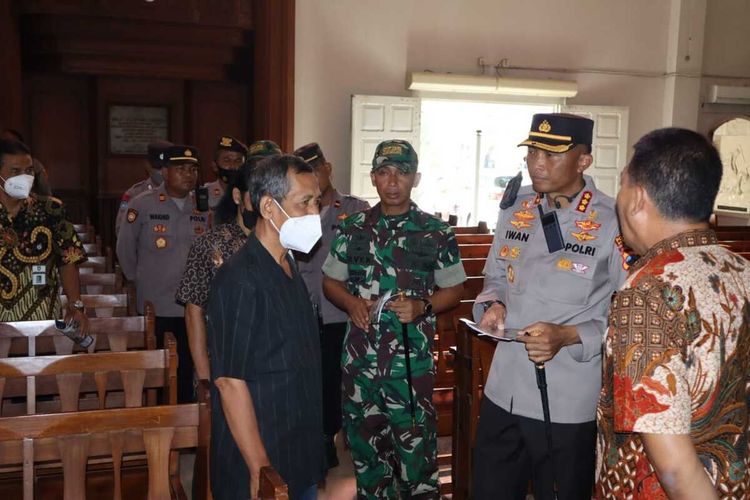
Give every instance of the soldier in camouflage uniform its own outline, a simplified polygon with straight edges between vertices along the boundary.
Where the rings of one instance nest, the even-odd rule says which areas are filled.
[[[349,322],[342,358],[342,372],[344,427],[356,471],[357,489],[359,498],[438,498],[438,473],[436,457],[436,413],[431,401],[435,374],[432,351],[435,328],[435,314],[458,305],[466,277],[454,235],[445,223],[421,211],[410,199],[411,189],[418,184],[417,156],[410,144],[404,141],[385,141],[376,148],[371,177],[381,201],[371,209],[350,216],[341,224],[323,268],[325,294],[335,305],[348,312]],[[399,298],[387,302],[379,320],[371,322],[369,313],[374,301],[389,291]]]

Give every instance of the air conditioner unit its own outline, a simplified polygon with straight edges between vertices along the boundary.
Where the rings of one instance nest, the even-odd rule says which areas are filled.
[[[530,79],[512,78],[487,75],[467,75],[447,73],[415,72],[408,76],[407,86],[409,90],[468,93],[492,94],[521,96],[558,97],[562,98],[573,97],[577,94],[577,83],[573,81],[568,81],[541,79]]]
[[[734,86],[712,85],[709,92],[708,101],[710,103],[727,104],[741,104],[750,105],[750,86]]]

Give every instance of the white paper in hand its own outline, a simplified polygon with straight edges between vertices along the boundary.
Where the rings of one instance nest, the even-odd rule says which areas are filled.
[[[517,329],[499,329],[494,331],[483,329],[476,323],[466,318],[459,319],[470,328],[475,331],[481,336],[487,336],[505,342],[514,342],[521,332]]]
[[[392,297],[392,290],[387,290],[378,300],[378,301],[373,304],[370,309],[370,324],[375,325],[379,325],[383,309],[385,305]]]

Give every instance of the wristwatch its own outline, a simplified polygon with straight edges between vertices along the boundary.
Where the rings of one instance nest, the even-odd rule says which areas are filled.
[[[72,308],[77,310],[81,312],[85,312],[85,306],[81,299],[74,301],[71,306]]]
[[[491,300],[482,303],[483,311],[485,312],[491,307],[496,304],[499,304],[505,306],[505,305],[502,301],[498,300]]]
[[[432,304],[430,300],[426,298],[422,298],[421,301],[423,302],[424,308],[423,313],[422,315],[426,317],[427,316],[431,315],[433,312],[433,308]]]

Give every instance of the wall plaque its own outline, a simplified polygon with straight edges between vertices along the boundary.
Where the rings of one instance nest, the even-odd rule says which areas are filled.
[[[148,143],[156,139],[169,140],[169,107],[163,106],[110,105],[108,121],[109,127],[109,149],[111,155],[146,155]]]

